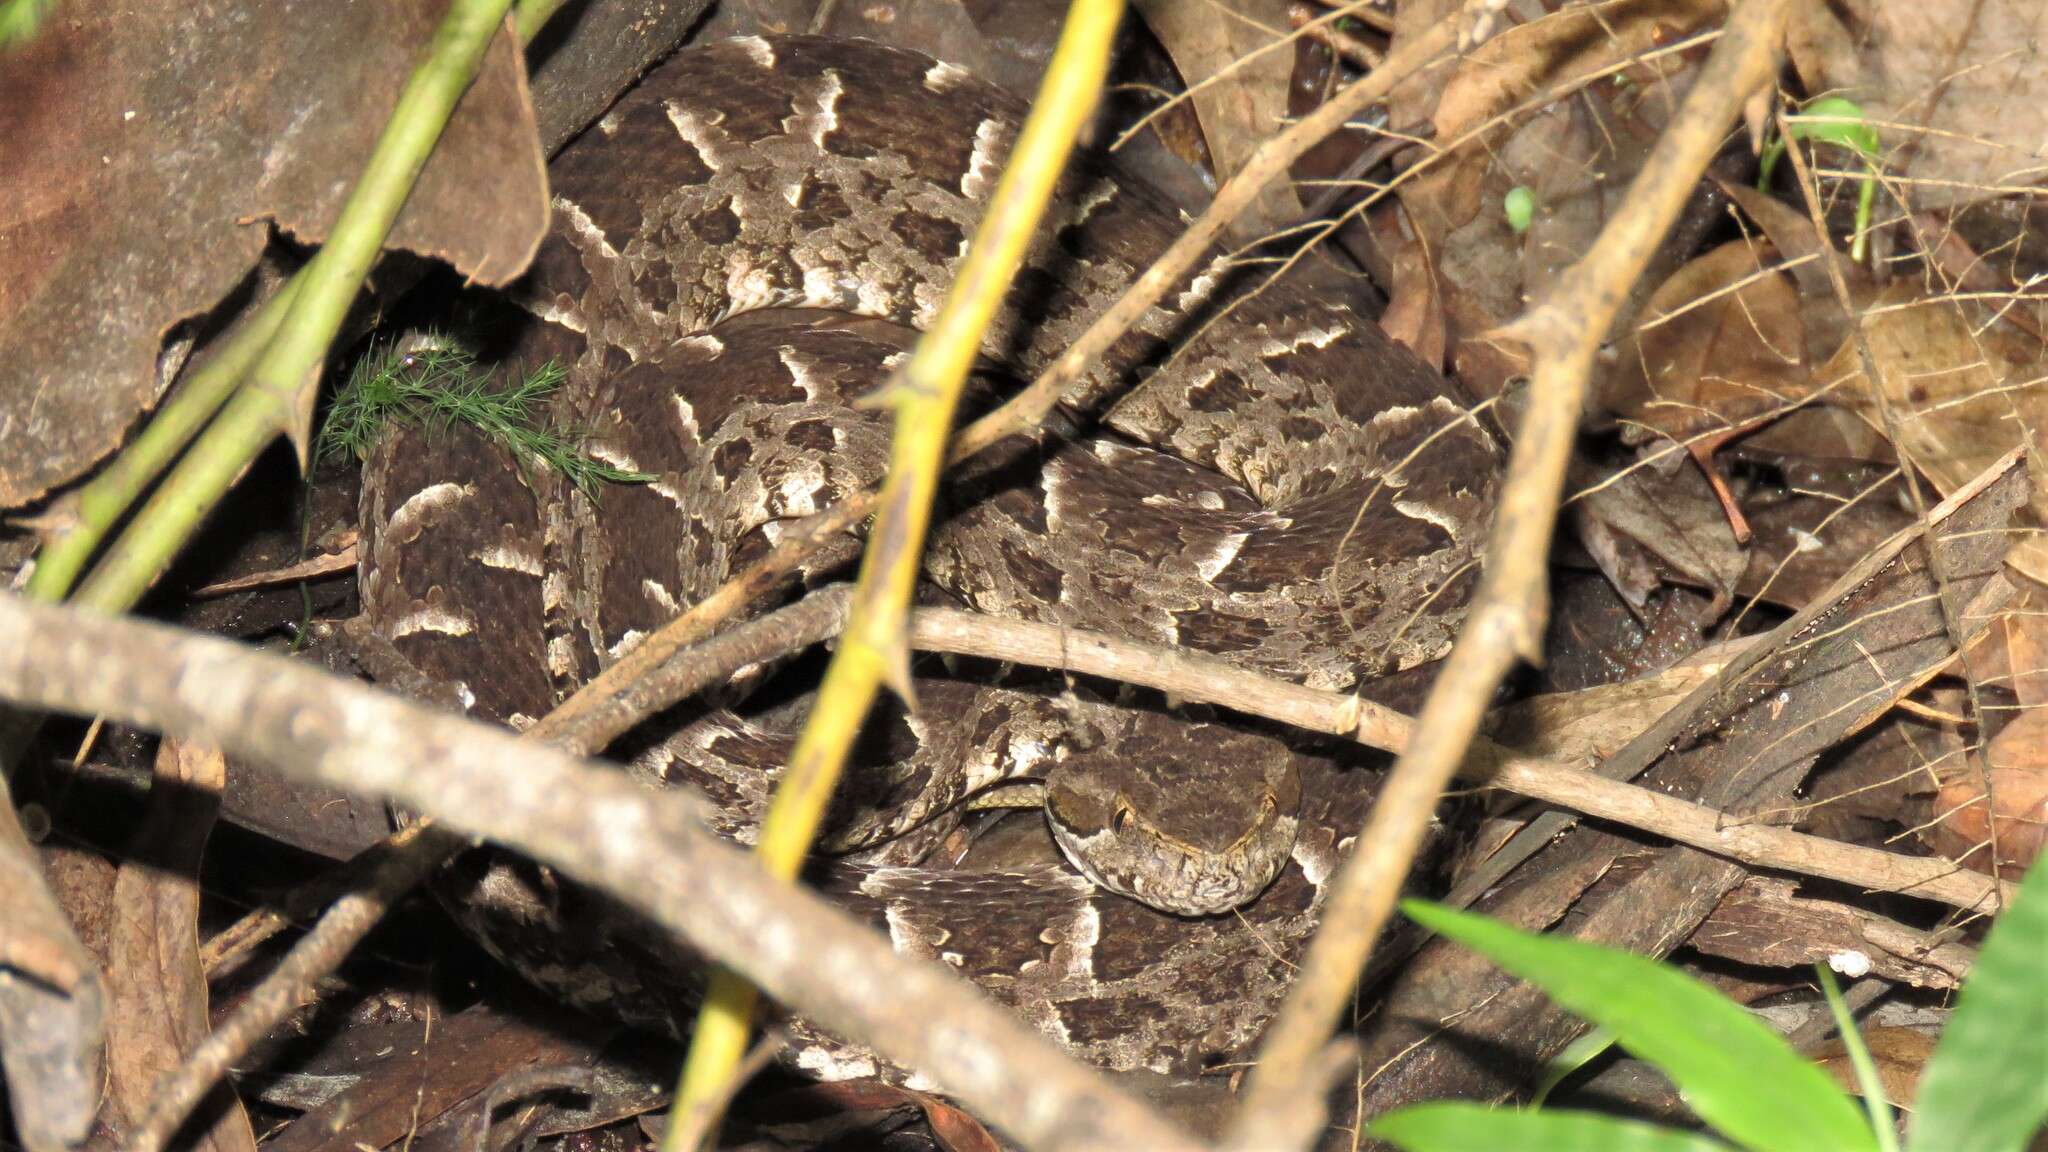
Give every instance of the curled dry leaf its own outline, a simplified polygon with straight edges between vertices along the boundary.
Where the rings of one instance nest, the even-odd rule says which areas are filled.
[[[1706,589],[1715,600],[1706,615],[1694,623],[1710,623],[1734,597],[1736,585],[1750,561],[1701,470],[1676,460],[1678,468],[1637,467],[1594,487],[1573,504],[1574,523],[1583,544],[1616,588],[1638,611],[1648,605],[1649,595],[1669,578]],[[1635,547],[1659,561],[1662,567],[1636,562]]]
[[[0,508],[20,506],[77,477],[116,446],[136,417],[157,403],[187,348],[162,356],[166,333],[215,307],[247,274],[267,241],[266,216],[308,242],[324,236],[446,5],[428,0],[379,5],[243,6],[123,3],[119,0],[67,0],[62,15],[0,68],[0,105],[10,116],[0,142],[0,225],[10,256],[0,273],[0,424],[10,451],[0,456]],[[391,244],[450,261],[481,283],[503,284],[522,272],[546,225],[545,177],[521,62],[509,37],[499,37],[397,222]]]

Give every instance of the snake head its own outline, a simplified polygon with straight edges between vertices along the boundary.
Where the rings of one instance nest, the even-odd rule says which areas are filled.
[[[1115,739],[1061,762],[1047,777],[1045,810],[1054,839],[1072,864],[1097,885],[1170,913],[1187,916],[1219,915],[1252,901],[1274,880],[1291,855],[1298,823],[1300,781],[1292,750],[1274,737],[1146,714]]]

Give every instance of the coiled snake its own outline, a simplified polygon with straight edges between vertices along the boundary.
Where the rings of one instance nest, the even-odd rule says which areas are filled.
[[[555,224],[517,298],[531,316],[509,354],[570,366],[553,415],[593,456],[656,478],[588,495],[495,452],[478,437],[393,432],[372,455],[363,492],[362,604],[377,633],[476,713],[522,726],[774,541],[787,525],[880,478],[887,428],[851,402],[873,390],[941,300],[1022,117],[1017,101],[946,64],[860,41],[741,39],[685,51],[652,73],[554,163]],[[986,612],[1187,646],[1320,687],[1341,688],[1439,656],[1449,641],[1497,482],[1498,452],[1432,373],[1342,306],[1282,283],[1263,289],[1220,257],[1121,340],[1069,399],[1046,446],[1017,447],[958,486],[929,550],[930,592]],[[1360,776],[1257,730],[1048,687],[995,685],[921,666],[919,713],[877,712],[831,842],[854,852],[822,879],[889,930],[898,947],[950,964],[1075,1050],[1108,1067],[1187,1071],[1248,1045],[1284,989],[1289,955],[1313,927],[1320,886],[1369,794]],[[1143,189],[1087,168],[1072,174],[985,345],[987,392],[1044,366],[1172,240],[1175,218]],[[630,1017],[673,1024],[685,999],[663,942],[598,899],[502,856],[468,866],[462,903],[492,946],[537,980]],[[685,780],[711,796],[725,831],[745,839],[803,711],[788,672],[733,711],[695,705],[648,724],[624,751],[650,781]],[[1086,877],[1056,863],[982,874],[917,865],[964,794],[1011,777],[1048,778],[1047,821]],[[856,1050],[814,1039],[797,1060],[828,1075],[872,1071]]]

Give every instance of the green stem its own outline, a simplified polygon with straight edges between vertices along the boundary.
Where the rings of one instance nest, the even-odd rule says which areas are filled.
[[[530,42],[566,0],[518,0],[514,12],[515,31],[522,46]]]
[[[339,327],[460,97],[473,80],[487,46],[503,20],[512,0],[455,0],[436,34],[428,56],[414,71],[325,245],[299,275],[300,289],[287,318],[259,358],[248,381],[119,538],[79,592],[78,602],[102,611],[122,611],[134,604],[186,543],[205,514],[269,441],[297,421]]]
[[[62,600],[112,527],[219,410],[277,332],[301,284],[296,274],[248,318],[204,365],[194,371],[118,457],[80,490],[72,511],[74,518],[39,551],[26,591],[29,598],[50,604]]]
[[[1852,1014],[1827,963],[1822,962],[1815,965],[1819,981],[1857,1078],[1861,1094],[1880,1152],[1899,1152],[1897,1129],[1887,1102],[1884,1085]]]

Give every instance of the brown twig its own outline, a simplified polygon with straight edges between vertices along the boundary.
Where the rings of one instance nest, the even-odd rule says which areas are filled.
[[[208,741],[297,777],[391,798],[557,867],[570,878],[611,893],[832,1031],[860,1038],[897,1063],[922,1070],[1024,1145],[1047,1150],[1195,1149],[1201,1146],[1148,1108],[1109,1086],[948,971],[899,956],[875,933],[811,893],[778,884],[700,823],[701,800],[677,790],[651,792],[608,767],[586,763],[473,721],[390,698],[296,662],[166,628],[34,604],[0,595],[0,696],[44,710],[104,715],[143,727]]]
[[[1871,346],[1866,315],[1855,306],[1839,261],[1834,258],[1833,242],[1818,195],[1815,176],[1798,141],[1789,133],[1783,110],[1778,113],[1779,137],[1788,142],[1787,152],[1821,251],[1829,258],[1821,261],[1837,304],[1852,320],[1850,332],[1871,399],[1878,411],[1885,435],[1899,455],[1907,494],[1917,520],[1928,523],[1928,505],[1917,469],[1912,466],[1899,414],[1892,403],[1886,378]],[[1951,583],[1939,549],[1928,549],[1930,575],[1941,594],[1939,599],[1943,620],[1957,646],[1966,696],[1972,715],[1982,718],[1985,714],[1978,687],[1979,678],[1971,672],[1969,648],[1963,643],[1965,632],[1950,591]],[[1990,776],[1981,756],[1967,759],[1966,770],[1973,772],[1988,810],[1995,810]],[[1989,860],[2001,859],[1998,844],[1999,820],[1987,821]],[[1982,363],[1994,362],[1979,347]],[[1903,205],[1906,201],[1900,189],[1893,189]]]
[[[1307,3],[1294,3],[1289,6],[1288,16],[1291,27],[1326,47],[1349,64],[1362,69],[1378,68],[1384,58],[1384,52],[1334,25],[1317,22],[1321,15]]]
[[[407,830],[413,834],[397,851],[380,851],[363,882],[336,900],[316,925],[236,1007],[158,1083],[146,1113],[129,1138],[128,1147],[139,1152],[157,1152],[166,1147],[190,1113],[241,1057],[279,1022],[314,999],[314,984],[337,967],[397,901],[426,879],[445,857],[463,846],[461,839],[443,829],[430,826]],[[210,940],[201,957],[211,959],[215,944]],[[243,940],[244,951],[261,942],[259,938]]]
[[[1680,210],[1748,94],[1771,79],[1788,5],[1783,0],[1750,0],[1737,9],[1670,127],[1649,156],[1622,211],[1604,228],[1589,253],[1561,278],[1549,298],[1512,327],[1534,351],[1533,379],[1489,549],[1487,567],[1472,613],[1418,720],[1414,737],[1386,783],[1351,856],[1335,876],[1325,917],[1286,1002],[1269,1029],[1229,1142],[1251,1148],[1268,1118],[1311,1105],[1301,1097],[1300,1082],[1349,1004],[1349,992],[1393,906],[1441,794],[1464,758],[1495,687],[1518,660],[1538,657],[1547,614],[1545,563],[1581,402],[1598,348],[1633,283]]]
[[[1461,774],[1470,779],[1761,867],[1839,880],[1877,891],[1902,892],[1968,909],[1981,907],[1993,891],[1990,879],[1936,858],[1907,856],[1846,844],[1769,825],[1747,824],[1719,810],[1618,781],[1568,764],[1522,755],[1477,738]],[[1342,693],[1313,689],[1240,668],[1216,657],[1090,633],[948,609],[927,608],[914,617],[912,643],[920,649],[1009,660],[1137,684],[1305,729],[1349,738],[1365,746],[1398,753],[1413,745],[1418,722],[1388,708]]]
[[[603,702],[603,706],[561,721],[559,708],[528,734],[569,752],[592,755],[642,720],[725,679],[747,667],[800,649],[838,633],[847,607],[847,589],[834,586],[783,609],[713,637],[661,665]],[[286,928],[298,914],[310,914],[365,886],[379,887],[378,877],[410,873],[386,857],[401,854],[440,860],[460,846],[443,839],[415,847],[414,843],[434,827],[430,822],[411,825],[288,894],[277,907],[258,909],[210,938],[201,954],[210,977],[223,976],[254,949]]]
[[[207,1043],[161,1084],[145,1131],[160,1147],[213,1082],[273,1026],[311,1000],[317,981],[339,965],[388,910],[466,844],[428,820],[403,830],[291,894],[283,905],[255,910],[208,941],[201,956],[210,977],[224,973],[292,922],[291,910],[326,908],[312,929],[214,1031]],[[595,753],[642,719],[727,678],[747,666],[805,647],[839,631],[848,603],[844,589],[833,589],[707,641],[601,701],[598,707],[571,713],[559,708],[526,734],[526,738],[581,754]]]

